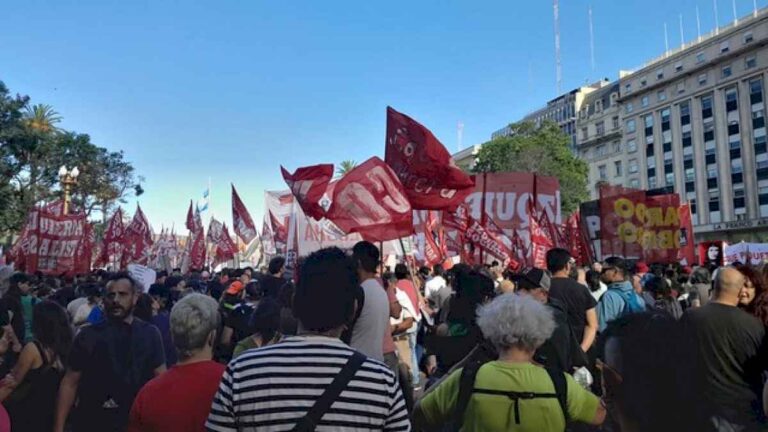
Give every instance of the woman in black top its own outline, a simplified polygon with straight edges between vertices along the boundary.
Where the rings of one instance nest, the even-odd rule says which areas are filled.
[[[66,367],[66,357],[72,344],[73,336],[66,311],[56,303],[51,301],[44,301],[35,306],[32,326],[35,339],[24,347],[17,363],[9,375],[5,377],[0,387],[0,400],[8,411],[15,432],[52,430],[54,417],[56,399],[60,382]]]

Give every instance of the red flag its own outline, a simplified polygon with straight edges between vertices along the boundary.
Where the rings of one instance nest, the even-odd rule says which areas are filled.
[[[120,207],[114,212],[107,225],[104,235],[101,253],[97,261],[97,265],[105,265],[109,263],[112,256],[119,257],[122,252],[122,239],[125,232],[125,228],[123,220],[123,214],[122,210]]]
[[[218,263],[227,261],[233,259],[237,251],[237,246],[231,237],[227,227],[225,224],[221,224],[221,230],[216,247],[215,261]]]
[[[233,184],[232,186],[232,215],[234,232],[247,244],[251,242],[257,235],[255,225],[247,209],[241,200]]]
[[[413,233],[413,212],[402,185],[390,167],[377,157],[373,157],[349,172],[336,184],[331,205],[326,216],[346,233],[360,233],[364,239],[375,242],[395,239],[408,236]]]
[[[197,210],[193,210],[193,204],[191,199],[190,204],[188,210],[186,220],[186,226],[188,230],[194,233],[203,227],[202,226]]]
[[[425,244],[424,251],[426,265],[431,266],[441,263],[445,260],[445,246],[443,231],[439,225],[434,211],[428,211],[426,223],[424,225]]]
[[[189,256],[189,261],[192,269],[201,269],[205,266],[206,256],[207,255],[205,237],[204,231],[202,229],[195,233],[191,233],[189,240],[188,238]]]
[[[125,268],[130,263],[135,263],[144,265],[148,265],[150,249],[153,243],[151,230],[147,219],[140,207],[137,204],[137,209],[131,222],[126,229],[122,242],[124,252],[121,261],[121,267]]]
[[[531,245],[532,259],[534,267],[541,268],[546,268],[546,262],[545,255],[548,250],[553,247],[553,243],[551,239],[544,230],[539,221],[539,216],[531,199],[528,204],[528,210]]]
[[[482,226],[479,221],[471,218],[466,234],[466,238],[471,242],[487,253],[503,262],[508,263],[511,258],[510,251],[504,244],[502,240]]]
[[[385,157],[387,163],[395,172],[402,183],[408,198],[414,209],[454,210],[474,189],[474,182],[472,178],[456,166],[450,154],[428,129],[411,118],[388,107],[387,114],[386,148]]]
[[[306,215],[317,220],[322,219],[325,215],[325,209],[321,206],[320,202],[328,187],[328,185],[333,175],[333,164],[321,164],[312,166],[298,168],[294,174],[290,174],[286,169],[281,166],[282,175],[303,211]]]
[[[276,253],[279,254],[284,255],[287,249],[288,235],[288,228],[287,224],[280,223],[277,217],[274,216],[271,211],[269,213],[273,244],[274,242]]]

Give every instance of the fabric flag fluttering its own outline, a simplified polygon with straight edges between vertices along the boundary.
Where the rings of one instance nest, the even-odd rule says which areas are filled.
[[[393,170],[378,157],[373,157],[346,174],[335,186],[332,202],[326,216],[346,233],[359,233],[365,239],[372,242],[398,239],[413,234],[413,211],[404,189]]]
[[[149,253],[153,242],[151,229],[149,223],[140,206],[137,204],[137,209],[131,222],[125,230],[125,234],[123,237],[123,253],[121,261],[121,267],[124,268],[130,263],[134,263],[143,265],[147,265],[149,260]]]
[[[103,240],[101,252],[97,261],[97,265],[105,265],[111,262],[111,257],[115,257],[119,262],[122,251],[122,238],[125,232],[125,228],[123,220],[123,212],[121,207],[118,207],[110,219],[105,230]]]
[[[475,181],[455,164],[450,154],[439,140],[425,126],[388,106],[387,111],[387,122],[385,160],[398,176],[413,209],[454,210],[474,189]]]
[[[318,220],[323,218],[327,209],[324,209],[320,202],[326,192],[329,183],[333,175],[334,167],[332,164],[322,164],[311,166],[298,168],[292,175],[286,169],[281,166],[282,175],[301,208],[304,213],[308,216]]]
[[[236,235],[242,239],[244,243],[248,244],[257,236],[256,227],[247,209],[238,194],[233,184],[232,187],[232,208],[233,228]]]

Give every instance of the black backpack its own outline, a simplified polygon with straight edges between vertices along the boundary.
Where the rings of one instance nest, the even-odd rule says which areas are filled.
[[[448,430],[457,431],[461,429],[465,412],[473,393],[496,395],[509,397],[514,403],[514,415],[516,424],[520,424],[519,401],[543,398],[556,398],[563,413],[567,426],[569,419],[567,404],[567,382],[563,371],[552,368],[545,368],[554,385],[555,393],[540,393],[494,390],[475,388],[474,384],[478,371],[488,360],[476,357],[468,361],[463,367],[460,378],[458,399],[454,412],[454,416]]]

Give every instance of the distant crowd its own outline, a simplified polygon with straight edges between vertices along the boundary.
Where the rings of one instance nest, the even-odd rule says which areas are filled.
[[[328,247],[300,260],[296,277],[286,278],[284,257],[274,257],[265,268],[224,269],[220,271],[157,272],[156,282],[145,290],[126,273],[101,271],[73,278],[16,273],[0,274],[0,378],[0,432],[11,431],[351,431],[604,431],[613,432],[716,431],[768,431],[766,332],[768,321],[768,266],[686,267],[629,261],[613,257],[583,268],[563,249],[550,249],[546,256],[547,268],[527,268],[514,274],[495,262],[479,266],[461,264],[415,268],[405,264],[383,267],[377,246],[361,241],[350,252]]]

